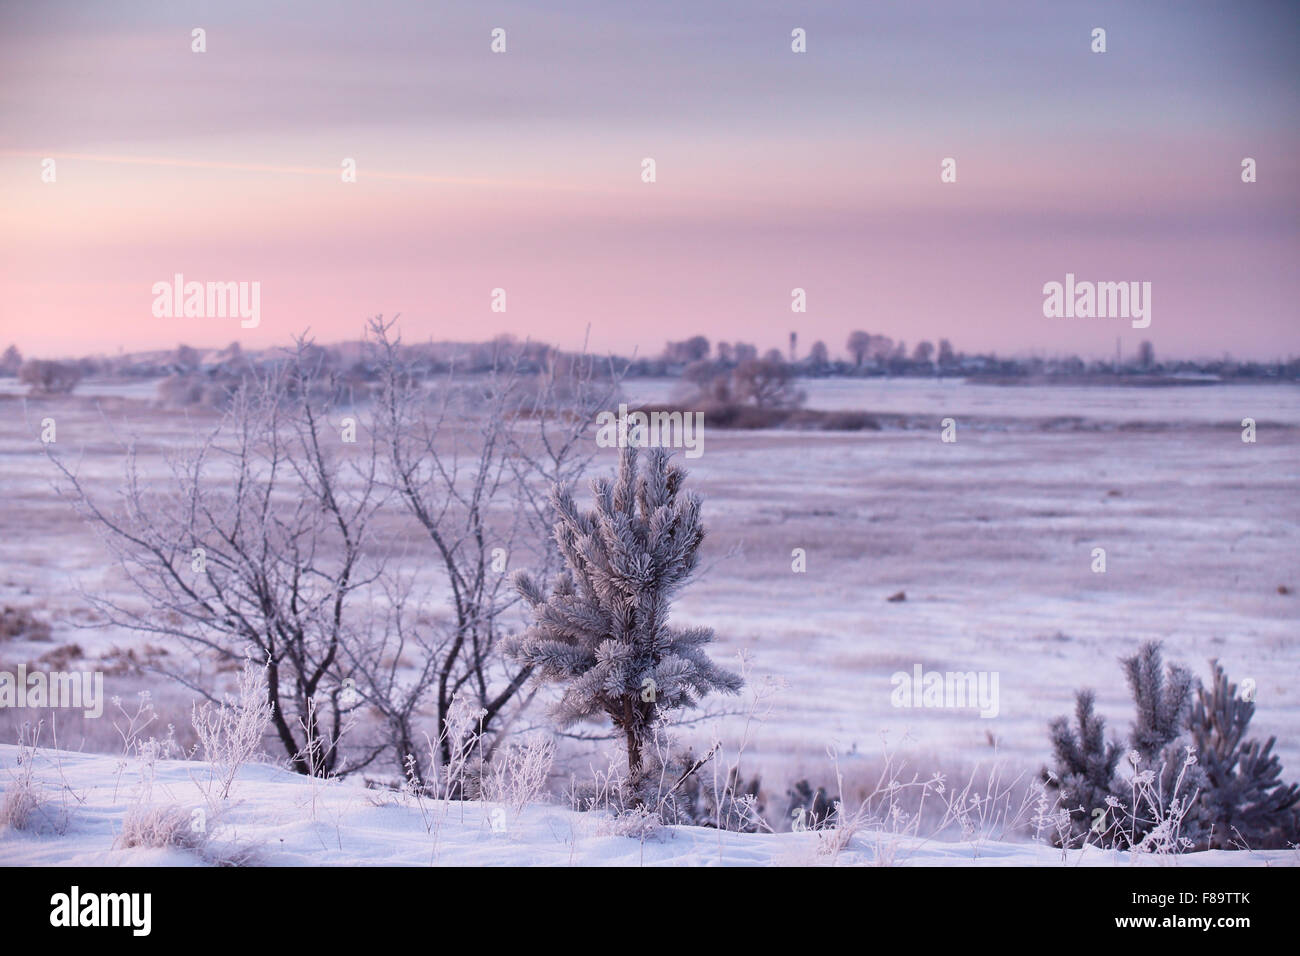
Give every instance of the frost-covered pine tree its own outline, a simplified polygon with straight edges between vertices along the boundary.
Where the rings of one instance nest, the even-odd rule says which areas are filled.
[[[710,692],[737,693],[742,685],[741,676],[714,665],[703,649],[715,636],[709,627],[676,628],[669,624],[670,600],[696,569],[698,550],[704,537],[698,496],[681,491],[686,471],[671,463],[664,449],[650,449],[640,470],[636,448],[623,449],[617,477],[593,480],[594,510],[580,512],[568,487],[554,486],[551,497],[558,517],[553,531],[566,566],[548,597],[527,574],[516,574],[515,585],[534,610],[533,626],[505,643],[508,656],[533,668],[536,679],[566,686],[552,716],[561,727],[605,714],[626,744],[630,789],[635,793],[642,781],[648,749],[657,721],[666,711],[692,706]]]
[[[1096,811],[1109,815],[1111,803],[1117,796],[1114,779],[1122,752],[1117,742],[1105,740],[1105,720],[1095,713],[1095,696],[1089,689],[1076,692],[1076,727],[1071,727],[1066,717],[1054,719],[1050,726],[1050,736],[1055,763],[1051,770],[1044,770],[1042,776],[1046,790],[1058,794],[1062,807],[1070,817],[1068,836],[1083,840],[1096,819]]]
[[[1151,774],[1151,789],[1130,808],[1130,837],[1137,841],[1163,820],[1177,818],[1181,837],[1194,841],[1201,836],[1201,814],[1195,798],[1206,782],[1186,731],[1195,679],[1189,670],[1177,664],[1164,665],[1159,641],[1146,641],[1135,654],[1121,660],[1137,713],[1130,737],[1132,771],[1136,775]]]
[[[1070,836],[1085,837],[1087,808],[1112,803],[1126,814],[1116,838],[1137,846],[1164,821],[1185,848],[1280,848],[1300,843],[1300,784],[1284,784],[1272,737],[1266,743],[1245,739],[1255,704],[1241,698],[1217,661],[1212,663],[1212,688],[1199,687],[1190,672],[1177,664],[1164,669],[1159,642],[1148,642],[1122,662],[1137,712],[1129,742],[1132,779],[1126,782],[1117,775],[1120,753],[1118,743],[1104,743],[1102,719],[1094,715],[1091,691],[1077,693],[1077,731],[1063,717],[1051,722],[1051,738],[1056,764],[1042,775],[1048,790],[1061,790],[1071,811]]]
[[[1281,778],[1282,768],[1278,757],[1272,753],[1275,737],[1264,743],[1245,739],[1255,708],[1254,702],[1242,698],[1218,661],[1212,661],[1212,689],[1200,688],[1188,724],[1206,779],[1200,797],[1210,835],[1207,840],[1209,848],[1229,848],[1244,845],[1254,849],[1281,848],[1300,841],[1300,784],[1285,784]]]
[[[1144,764],[1158,765],[1168,750],[1184,730],[1185,720],[1190,710],[1194,679],[1188,669],[1170,663],[1165,676],[1159,642],[1149,641],[1141,645],[1137,654],[1121,659],[1135,705],[1136,717],[1129,744],[1139,753]]]
[[[1049,731],[1056,764],[1042,775],[1049,791],[1060,791],[1071,818],[1070,835],[1076,838],[1086,837],[1100,809],[1112,820],[1108,806],[1122,810],[1126,820],[1119,837],[1135,841],[1150,831],[1156,817],[1165,818],[1175,799],[1184,807],[1200,781],[1199,772],[1187,760],[1184,733],[1194,678],[1185,668],[1172,664],[1165,673],[1159,642],[1145,642],[1136,654],[1120,659],[1134,700],[1136,716],[1129,738],[1129,751],[1137,758],[1130,768],[1135,775],[1149,773],[1153,779],[1152,789],[1162,804],[1157,814],[1149,807],[1135,807],[1133,788],[1117,776],[1122,750],[1117,742],[1104,740],[1104,720],[1094,712],[1095,698],[1091,690],[1076,693],[1076,727],[1071,727],[1064,717],[1053,720]],[[1194,830],[1194,816],[1181,815],[1189,832]]]

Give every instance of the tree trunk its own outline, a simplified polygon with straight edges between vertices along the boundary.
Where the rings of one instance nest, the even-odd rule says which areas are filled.
[[[623,723],[628,757],[629,787],[635,807],[640,807],[642,803],[640,788],[643,771],[642,764],[642,744],[639,725],[637,721],[632,698],[626,695],[623,700]]]

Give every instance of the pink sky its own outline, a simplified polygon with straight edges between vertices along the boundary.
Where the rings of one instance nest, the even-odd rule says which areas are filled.
[[[1151,67],[1217,51],[1196,33],[1179,50],[1154,23],[1108,19],[1123,41],[1101,56],[1089,54],[1077,17],[1032,22],[1026,35],[1062,49],[1054,58],[1003,36],[1006,49],[958,63],[936,17],[930,31],[909,20],[905,6],[892,10],[916,57],[878,72],[854,59],[852,28],[797,60],[778,35],[718,73],[693,61],[690,43],[659,47],[664,25],[583,20],[619,51],[569,41],[569,49],[521,11],[505,56],[487,53],[487,30],[468,26],[452,57],[403,48],[372,24],[346,48],[320,23],[288,43],[283,23],[263,24],[248,16],[210,25],[209,52],[193,55],[186,25],[201,19],[156,6],[90,32],[71,14],[60,23],[15,23],[0,53],[10,54],[0,141],[0,337],[32,355],[65,355],[239,341],[248,348],[280,344],[309,326],[322,341],[356,338],[367,315],[402,313],[407,339],[483,339],[501,332],[579,346],[588,327],[594,348],[656,355],[666,339],[702,335],[783,347],[791,330],[804,346],[824,338],[834,354],[853,328],[887,334],[910,344],[943,336],[969,352],[1111,355],[1118,334],[1129,351],[1150,337],[1160,356],[1220,355],[1271,358],[1299,353],[1300,159],[1297,158],[1294,75],[1283,74],[1256,35],[1230,38],[1223,61],[1179,66],[1187,72],[1178,84]],[[1135,331],[1123,320],[1052,320],[1041,316],[1044,284],[1070,272],[1084,280],[1152,282],[1152,327]],[[188,280],[261,282],[261,325],[242,330],[237,319],[157,319],[151,313],[153,283],[182,272]],[[603,87],[615,80],[652,85],[623,99]],[[337,170],[343,157],[356,157],[359,181],[344,184]],[[939,160],[958,159],[958,183],[939,182]],[[1257,160],[1259,182],[1243,184],[1239,171],[1244,156]],[[790,312],[790,289],[807,289],[808,314]],[[932,86],[934,70],[950,70],[950,102]],[[640,158],[652,156],[658,182],[640,182]],[[42,183],[41,157],[55,157],[56,183]],[[489,310],[492,289],[506,288],[504,315]],[[686,16],[667,39],[695,35]],[[1260,102],[1259,91],[1278,88],[1279,99]]]

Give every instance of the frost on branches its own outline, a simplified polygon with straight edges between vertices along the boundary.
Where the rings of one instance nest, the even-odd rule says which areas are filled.
[[[548,597],[527,574],[516,575],[515,585],[534,610],[534,624],[506,644],[506,654],[532,668],[536,679],[566,686],[552,715],[561,727],[605,714],[625,740],[631,789],[636,792],[646,771],[645,759],[657,722],[666,711],[693,706],[709,692],[738,693],[742,677],[714,664],[703,649],[715,636],[709,627],[678,628],[669,625],[670,599],[695,570],[703,535],[699,497],[681,490],[687,472],[670,462],[664,449],[650,449],[640,470],[636,448],[623,449],[617,478],[592,480],[595,509],[580,513],[567,486],[556,486],[551,493],[557,516],[554,533],[566,566]]]

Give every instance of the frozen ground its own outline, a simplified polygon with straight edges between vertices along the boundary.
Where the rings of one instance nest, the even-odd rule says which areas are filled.
[[[269,766],[245,766],[226,801],[210,804],[201,789],[209,768],[199,762],[163,761],[156,765],[147,807],[173,806],[205,831],[207,845],[188,849],[121,846],[122,820],[141,798],[139,768],[133,761],[124,769],[114,757],[44,752],[38,758],[38,773],[53,808],[67,808],[64,832],[21,832],[0,827],[0,865],[179,866],[235,860],[254,865],[316,866],[320,865],[705,866],[832,865],[963,866],[1296,866],[1297,851],[1237,852],[1214,851],[1170,857],[1136,856],[1091,848],[1064,854],[1046,845],[978,839],[945,843],[875,831],[856,831],[838,848],[837,831],[742,834],[695,827],[668,827],[643,837],[614,834],[608,813],[580,813],[561,806],[533,804],[520,811],[498,804],[420,801],[402,794],[369,790],[352,781],[317,783]],[[4,744],[0,748],[0,786],[8,785],[18,748]]]
[[[958,775],[997,756],[1012,772],[1033,774],[1047,757],[1046,722],[1071,710],[1074,689],[1092,685],[1111,729],[1126,733],[1132,712],[1117,660],[1147,638],[1163,638],[1167,656],[1205,675],[1209,658],[1221,659],[1233,679],[1253,678],[1257,685],[1256,736],[1276,735],[1288,780],[1300,772],[1300,493],[1300,389],[1286,386],[1208,386],[1164,389],[1000,388],[959,383],[811,382],[810,406],[857,407],[912,416],[910,428],[843,434],[706,431],[703,458],[686,461],[709,531],[705,568],[677,605],[677,620],[715,627],[720,657],[749,652],[753,682],[784,681],[761,725],[751,726],[742,766],[779,796],[793,779],[830,777],[826,745],[834,743],[849,779],[871,777],[884,746],[926,775],[936,767]],[[73,584],[101,590],[122,587],[99,543],[50,491],[51,471],[32,436],[42,415],[56,414],[60,447],[110,491],[120,483],[120,451],[110,433],[128,421],[143,434],[142,466],[161,477],[160,453],[190,431],[186,417],[123,396],[20,406],[9,398],[0,440],[0,533],[10,543],[0,567],[0,601],[32,608],[55,626],[49,643],[0,642],[0,665],[11,666],[76,641],[91,661],[140,641],[130,634],[77,629],[86,616]],[[989,672],[999,678],[998,716],[987,720],[969,709],[910,709],[891,706],[891,675],[920,664],[927,671]],[[717,736],[734,755],[745,721],[730,716],[690,727],[684,735],[706,745]],[[98,736],[69,727],[66,746],[90,751],[113,743],[111,730]],[[108,678],[110,693],[132,694],[145,680],[129,670]],[[941,443],[938,422],[949,415],[958,418],[958,442]],[[1242,417],[1260,422],[1258,443],[1240,441]],[[1090,570],[1096,547],[1106,548],[1107,573]],[[792,572],[791,552],[805,549],[807,573]],[[614,452],[602,450],[596,464],[610,468]],[[575,758],[585,769],[592,747]]]
[[[1295,424],[1300,423],[1300,386],[1242,384],[1163,387],[1106,387],[1055,385],[1005,386],[971,384],[962,379],[882,378],[856,379],[831,378],[799,381],[796,386],[806,393],[807,407],[828,410],[865,410],[889,414],[916,414],[934,416],[936,421],[946,416],[1064,418],[1074,416],[1105,423],[1140,422],[1176,426],[1183,423],[1222,424],[1246,417]],[[629,403],[663,403],[681,394],[681,382],[675,379],[634,379],[624,384]]]

